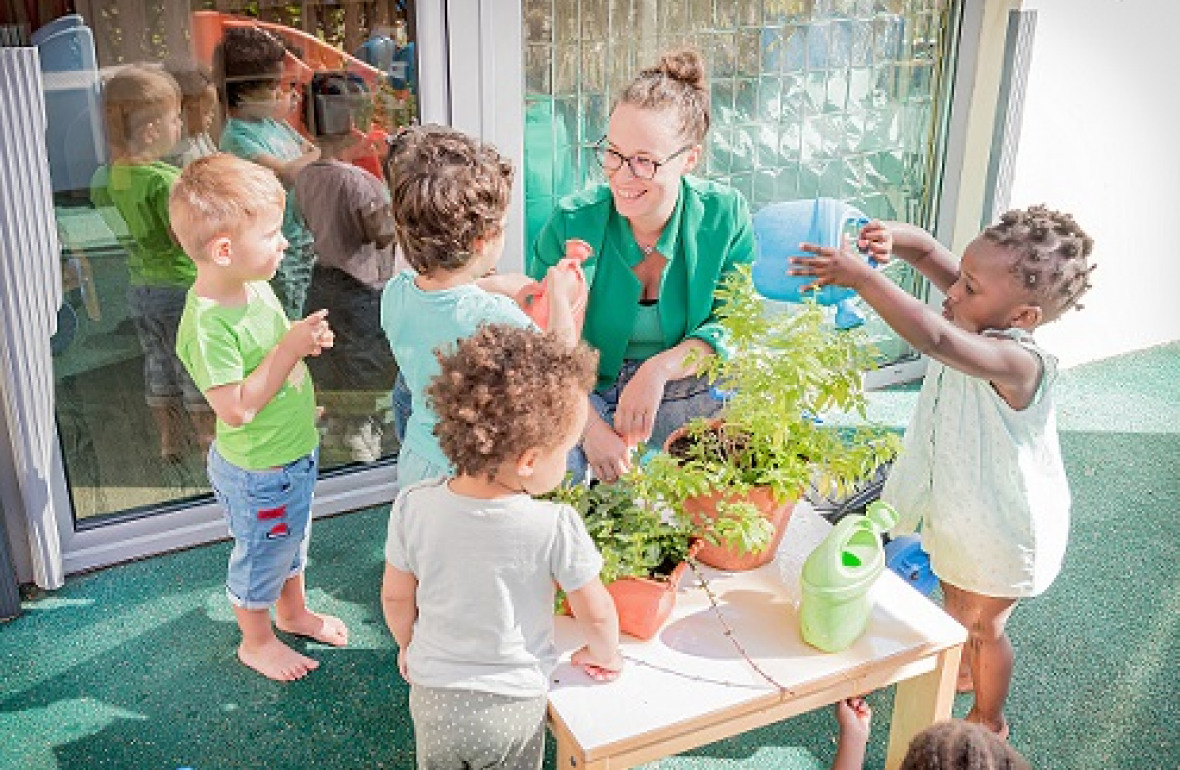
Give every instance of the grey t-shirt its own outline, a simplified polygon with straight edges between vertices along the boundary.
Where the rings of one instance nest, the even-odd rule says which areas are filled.
[[[558,657],[553,643],[554,583],[567,592],[580,589],[599,575],[603,562],[578,513],[568,506],[535,500],[524,494],[493,500],[474,499],[452,493],[445,478],[418,482],[402,491],[392,506],[384,556],[390,565],[416,575],[418,616],[407,659],[410,680],[419,686],[474,690],[518,697],[534,697],[544,694]]]
[[[372,242],[365,242],[362,214],[372,208],[382,208],[388,204],[388,193],[383,182],[357,166],[334,159],[324,159],[309,164],[297,176],[294,188],[294,195],[308,227],[313,235],[318,266],[341,269],[370,288],[380,289],[393,274],[393,246],[380,249]]]

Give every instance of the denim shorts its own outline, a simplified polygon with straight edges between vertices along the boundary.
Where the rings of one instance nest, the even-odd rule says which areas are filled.
[[[318,465],[318,449],[282,467],[256,471],[244,469],[228,462],[217,452],[215,444],[209,451],[208,472],[213,492],[225,511],[227,525],[235,543],[229,558],[226,586],[229,599],[236,606],[249,610],[267,609],[276,602],[286,581],[302,572],[305,566],[311,525],[311,506]]]

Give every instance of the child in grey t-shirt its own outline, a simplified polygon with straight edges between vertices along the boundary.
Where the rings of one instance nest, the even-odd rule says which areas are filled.
[[[399,672],[411,684],[410,701],[420,767],[450,766],[540,768],[543,755],[547,683],[558,657],[552,640],[555,584],[564,590],[586,643],[570,660],[596,680],[613,680],[621,668],[616,610],[598,575],[603,563],[578,514],[568,506],[531,498],[556,488],[565,475],[565,455],[581,435],[588,409],[587,395],[595,380],[596,355],[582,344],[572,349],[552,335],[508,325],[487,325],[439,356],[441,370],[426,393],[439,417],[435,432],[456,473],[452,477],[422,481],[403,490],[391,509],[382,592],[384,616],[399,646]]]

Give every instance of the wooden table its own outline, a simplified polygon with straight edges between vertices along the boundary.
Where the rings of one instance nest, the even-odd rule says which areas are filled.
[[[557,740],[557,768],[623,769],[678,753],[896,683],[886,768],[897,768],[914,733],[951,714],[958,663],[967,631],[929,600],[886,569],[873,588],[876,604],[868,631],[844,652],[822,653],[801,641],[798,619],[799,576],[804,558],[831,527],[805,503],[798,504],[775,560],[760,569],[738,574],[702,568],[719,603],[720,611],[750,660],[737,651],[702,587],[686,578],[671,619],[654,639],[644,643],[624,635],[622,647],[628,665],[617,681],[599,685],[568,663],[568,655],[582,643],[571,618],[557,617],[556,640],[564,658],[554,673],[549,702],[550,727]],[[751,661],[784,689],[761,676]]]

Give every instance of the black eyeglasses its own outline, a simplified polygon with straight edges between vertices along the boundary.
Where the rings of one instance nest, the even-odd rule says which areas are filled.
[[[629,167],[632,175],[638,178],[648,180],[653,179],[658,172],[659,168],[693,148],[695,143],[686,144],[663,160],[658,161],[645,155],[638,155],[626,156],[609,147],[605,137],[594,146],[595,157],[606,172],[613,173],[619,170],[626,163]]]

